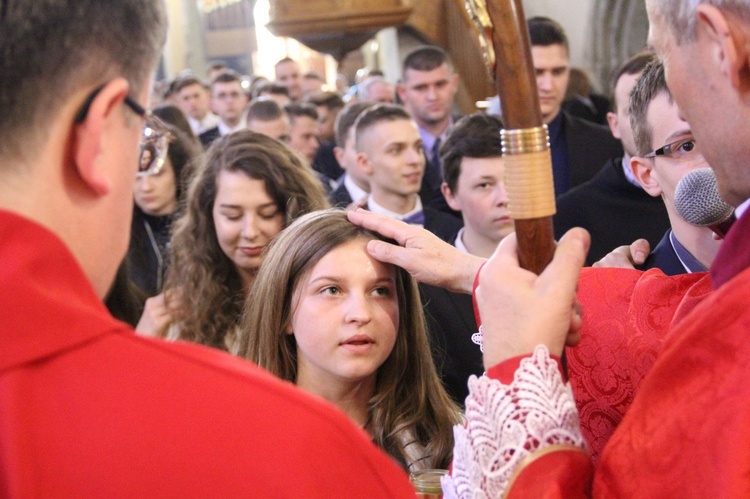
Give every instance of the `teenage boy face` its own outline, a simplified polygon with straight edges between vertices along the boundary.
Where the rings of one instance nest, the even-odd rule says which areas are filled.
[[[457,211],[461,211],[464,222],[465,230],[469,230],[491,241],[498,242],[514,230],[514,225],[508,210],[508,198],[504,183],[504,159],[500,157],[478,158],[465,157],[461,159],[460,172],[455,192],[451,192],[447,184],[443,184],[443,192],[450,207]]]
[[[370,127],[361,137],[361,151],[358,155],[358,161],[362,162],[363,170],[367,174],[373,193],[377,191],[400,196],[408,196],[418,193],[420,189],[425,166],[425,160],[421,138],[414,122],[406,119],[398,119],[393,121],[382,121]]]

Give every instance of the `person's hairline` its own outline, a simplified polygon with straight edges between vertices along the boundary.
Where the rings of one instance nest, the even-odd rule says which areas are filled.
[[[414,123],[415,128],[419,129],[412,118],[394,115],[388,116],[368,124],[363,130],[356,129],[354,125],[350,128],[355,130],[355,149],[357,153],[365,152],[359,148],[360,137],[362,137],[363,141],[365,136],[369,136],[371,131],[381,124],[397,122],[398,121],[402,121]],[[362,112],[368,111],[366,110]]]

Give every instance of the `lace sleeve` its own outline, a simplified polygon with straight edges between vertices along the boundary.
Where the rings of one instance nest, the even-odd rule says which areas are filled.
[[[585,447],[579,424],[578,415],[570,386],[564,384],[556,362],[550,356],[546,347],[538,346],[531,357],[522,360],[511,384],[506,386],[496,379],[472,376],[469,382],[470,393],[466,401],[466,425],[454,427],[455,444],[452,472],[441,480],[445,498],[472,497],[501,497],[518,465],[535,452],[554,445]]]

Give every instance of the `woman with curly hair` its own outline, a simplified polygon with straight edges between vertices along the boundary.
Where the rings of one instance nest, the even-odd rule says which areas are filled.
[[[231,351],[246,295],[265,254],[265,248],[275,236],[300,215],[327,207],[328,203],[317,180],[293,152],[281,143],[266,136],[246,131],[241,131],[222,137],[211,146],[190,183],[185,211],[175,223],[171,244],[172,264],[163,294],[146,303],[147,310],[137,329],[143,333],[190,341]]]
[[[452,455],[453,426],[461,421],[460,411],[444,390],[433,363],[416,283],[405,270],[372,259],[365,249],[369,240],[384,238],[348,222],[344,211],[332,209],[309,214],[299,219],[273,241],[245,305],[245,312],[239,332],[239,355],[339,407],[407,471],[449,467]]]

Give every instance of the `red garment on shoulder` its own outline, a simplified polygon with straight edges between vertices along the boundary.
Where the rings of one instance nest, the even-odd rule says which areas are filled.
[[[0,210],[0,428],[0,497],[413,497],[414,492],[405,474],[338,410],[242,360],[197,345],[164,342],[136,336],[130,327],[111,318],[70,252],[55,235],[31,221]]]
[[[567,368],[580,416],[582,432],[588,443],[594,465],[598,464],[602,450],[630,406],[646,375],[650,370],[663,346],[668,330],[675,321],[694,307],[711,289],[707,272],[666,277],[660,270],[643,271],[606,268],[584,268],[579,281],[578,299],[583,307],[583,322],[580,345],[566,348]]]

